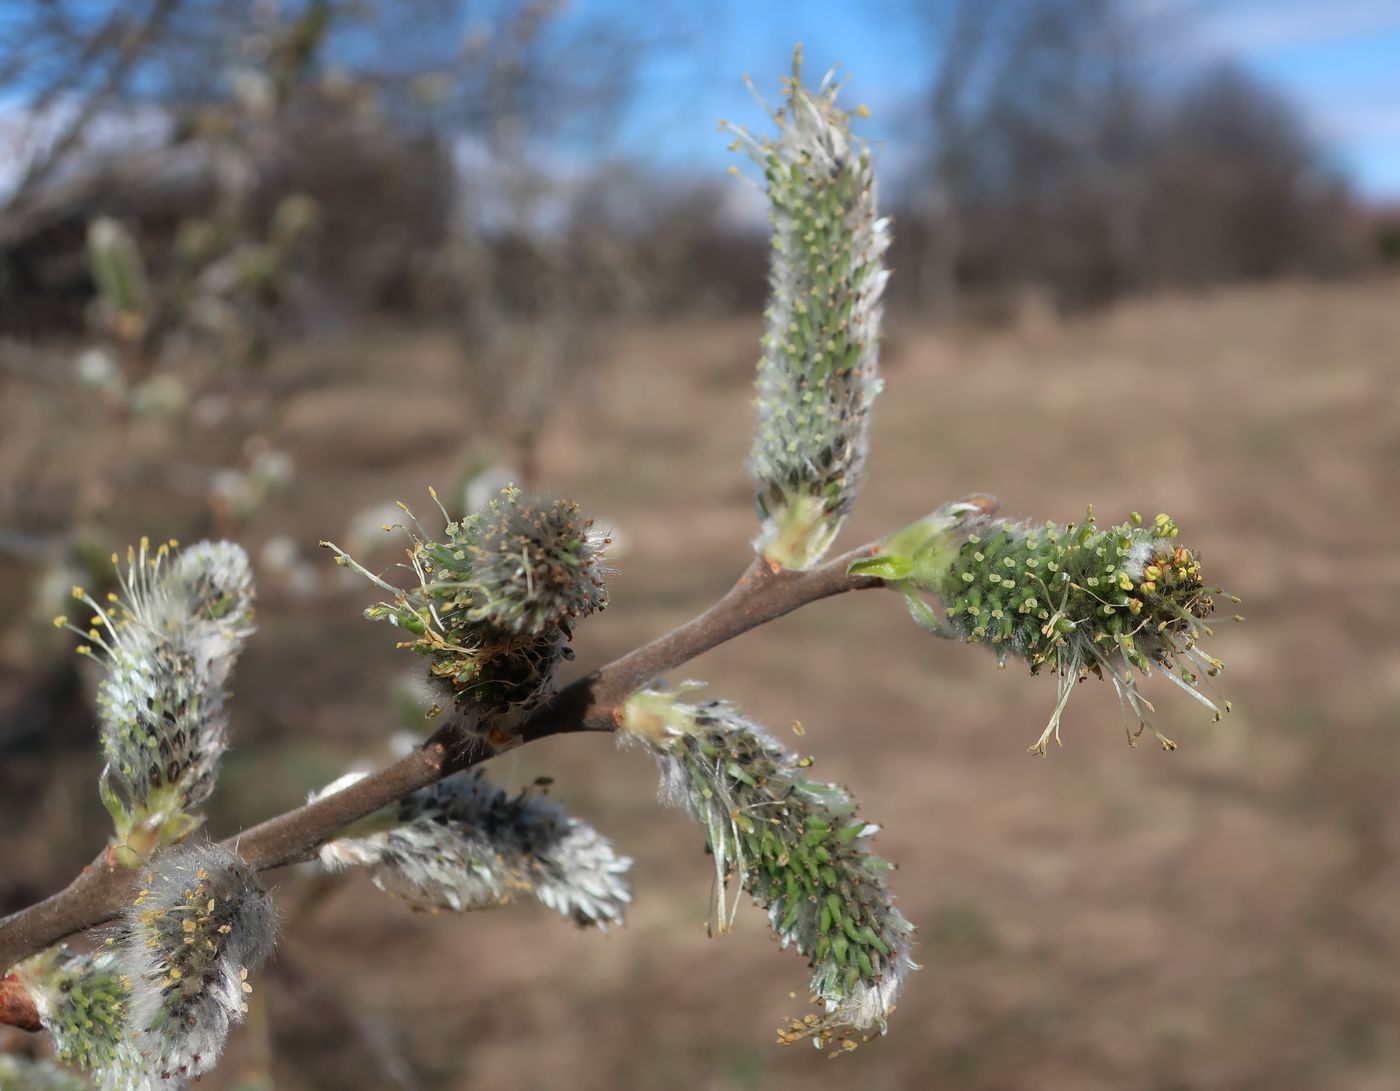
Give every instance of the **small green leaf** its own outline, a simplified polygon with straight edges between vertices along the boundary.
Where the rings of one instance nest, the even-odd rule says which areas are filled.
[[[847,570],[848,575],[869,576],[889,581],[906,579],[912,570],[913,563],[910,557],[899,555],[878,555],[859,559],[851,563]]]
[[[934,635],[949,639],[954,635],[943,625],[936,612],[912,590],[905,590],[905,596],[909,611],[914,621],[922,628]]]

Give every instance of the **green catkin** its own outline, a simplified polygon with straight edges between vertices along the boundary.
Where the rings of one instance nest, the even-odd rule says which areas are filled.
[[[125,1012],[129,995],[128,985],[110,948],[91,955],[80,955],[55,947],[16,967],[18,976],[37,1005],[42,1023],[53,1037],[55,1055],[61,1060],[84,1070],[100,1070],[111,1067],[118,1059],[124,1036]]]
[[[883,1030],[905,974],[915,966],[909,954],[913,927],[895,908],[884,877],[892,865],[870,853],[869,842],[878,827],[861,819],[846,790],[808,779],[809,760],[794,756],[732,706],[723,702],[692,704],[678,700],[679,692],[646,690],[627,701],[621,726],[623,738],[642,741],[656,757],[662,774],[662,794],[668,801],[686,808],[705,829],[716,872],[715,928],[726,932],[735,910],[726,903],[732,879],[768,914],[772,930],[783,946],[793,945],[812,968],[811,993],[823,1011],[794,1021],[779,1032],[784,1044],[810,1038],[819,1046],[848,1035]]]
[[[184,1084],[178,1078],[161,1075],[143,1054],[128,1022],[131,981],[123,966],[119,949],[111,941],[93,954],[79,955],[57,946],[16,966],[16,973],[35,1002],[43,1025],[51,1034],[57,1059],[89,1073],[92,1083],[76,1080],[71,1086],[112,1091],[175,1091]],[[66,1087],[53,1068],[51,1084],[20,1082],[18,1088]],[[0,1091],[9,1086],[0,1078]]]
[[[861,483],[868,446],[869,411],[882,386],[877,373],[882,294],[888,275],[882,260],[889,243],[888,221],[878,218],[875,179],[868,149],[850,133],[850,118],[865,111],[844,111],[835,106],[839,86],[830,73],[815,90],[801,84],[799,49],[781,108],[773,114],[778,136],[761,140],[732,125],[735,141],[761,168],[771,207],[772,245],[769,298],[757,380],[757,429],[748,465],[758,485],[756,502],[762,526],[754,548],[771,563],[789,569],[810,569],[825,554],[848,514]]]
[[[928,628],[991,648],[1003,665],[1008,658],[1021,658],[1035,675],[1048,667],[1059,681],[1059,699],[1048,725],[1030,751],[1044,754],[1052,737],[1058,743],[1061,717],[1074,685],[1091,675],[1110,680],[1127,711],[1129,743],[1150,730],[1167,750],[1176,746],[1152,726],[1153,707],[1138,691],[1137,678],[1158,669],[1220,718],[1231,704],[1205,691],[1224,664],[1199,646],[1202,639],[1215,635],[1209,623],[1219,598],[1239,600],[1203,582],[1198,554],[1178,543],[1178,525],[1165,513],[1146,524],[1136,512],[1128,522],[1104,529],[1096,525],[1091,511],[1082,523],[1036,525],[994,518],[967,504],[949,506],[890,538],[875,557],[852,564],[852,573],[878,576],[907,596],[913,616]],[[942,604],[941,616],[923,601],[921,593],[935,594]]]

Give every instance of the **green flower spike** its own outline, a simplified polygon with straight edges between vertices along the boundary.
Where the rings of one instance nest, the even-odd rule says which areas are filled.
[[[875,178],[867,148],[850,134],[851,116],[866,116],[864,108],[848,112],[835,106],[839,85],[830,73],[814,91],[801,83],[799,47],[781,108],[772,114],[778,136],[760,140],[741,128],[727,126],[736,138],[731,148],[744,150],[762,168],[773,224],[769,298],[757,380],[757,430],[748,465],[758,485],[756,502],[762,526],[754,548],[773,565],[791,569],[810,569],[825,554],[848,514],[861,483],[868,446],[869,411],[882,386],[877,374],[882,292],[888,277],[882,261],[889,242],[888,220],[878,218]]]
[[[42,953],[17,966],[17,975],[34,1000],[44,1027],[52,1036],[57,1058],[89,1072],[124,1071],[137,1066],[137,1057],[126,1038],[124,1027],[130,984],[118,966],[115,952],[107,947],[91,955],[78,955],[58,946]]]
[[[793,1022],[778,1033],[784,1044],[811,1038],[818,1047],[837,1040],[844,1049],[854,1048],[860,1035],[884,1027],[906,973],[916,967],[910,956],[911,925],[895,908],[884,875],[893,866],[872,854],[868,843],[879,827],[858,817],[854,803],[844,788],[807,779],[810,759],[796,757],[727,702],[691,704],[678,699],[694,682],[674,692],[647,690],[633,696],[625,705],[620,737],[642,742],[658,760],[663,798],[688,810],[705,829],[715,868],[714,927],[727,932],[737,907],[726,904],[731,879],[768,913],[771,929],[783,946],[794,945],[812,969],[811,992],[824,1011]]]
[[[948,505],[885,541],[877,556],[853,563],[850,572],[878,577],[905,595],[916,621],[929,630],[991,647],[1002,666],[1010,656],[1025,660],[1034,675],[1049,665],[1058,679],[1058,700],[1047,727],[1030,751],[1044,755],[1052,736],[1058,745],[1060,722],[1075,684],[1091,675],[1110,679],[1124,706],[1130,744],[1148,730],[1169,750],[1176,746],[1152,725],[1153,706],[1138,691],[1137,678],[1157,668],[1219,718],[1232,707],[1213,693],[1207,680],[1223,670],[1223,663],[1200,647],[1200,640],[1215,635],[1209,623],[1219,596],[1238,604],[1238,598],[1203,583],[1198,555],[1177,543],[1178,525],[1163,513],[1147,526],[1136,512],[1128,523],[1100,530],[1090,513],[1082,524],[1034,526],[995,518],[974,501]],[[943,604],[942,617],[924,601],[920,595],[934,594]]]

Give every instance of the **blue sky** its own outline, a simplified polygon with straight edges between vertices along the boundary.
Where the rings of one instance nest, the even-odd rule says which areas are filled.
[[[1209,6],[1200,19],[1202,46],[1237,55],[1304,106],[1315,131],[1352,174],[1363,191],[1375,196],[1400,200],[1400,0],[1235,0]]]
[[[669,163],[721,170],[727,163],[723,137],[714,128],[721,115],[746,124],[762,124],[762,115],[740,83],[741,74],[749,73],[761,92],[774,99],[794,41],[803,41],[809,71],[818,72],[838,63],[851,74],[849,102],[866,102],[876,114],[866,131],[891,153],[912,136],[908,109],[901,110],[928,79],[930,45],[909,13],[919,0],[708,0],[697,8],[696,37],[671,68],[650,73],[651,104],[632,120],[624,143],[647,142]],[[1130,0],[1164,29],[1165,53],[1186,63],[1227,56],[1236,58],[1275,85],[1302,107],[1312,130],[1365,195],[1400,201],[1400,0]],[[617,0],[583,0],[585,6],[636,13],[635,5]],[[922,0],[936,10],[941,0]]]
[[[917,148],[913,103],[929,79],[936,47],[918,14],[947,14],[953,0],[588,0],[572,0],[577,13],[655,29],[666,26],[670,13],[681,21],[682,46],[649,63],[642,75],[644,94],[619,133],[613,150],[644,151],[659,165],[720,175],[733,159],[715,125],[720,117],[763,128],[763,115],[741,83],[746,72],[770,102],[779,96],[778,78],[787,72],[793,43],[803,42],[809,75],[839,64],[851,77],[843,101],[869,104],[875,116],[862,128],[889,167]],[[1301,106],[1314,134],[1367,197],[1400,202],[1400,0],[1125,0],[1154,28],[1159,52],[1169,68],[1233,56],[1274,84]],[[18,0],[0,0],[1,11]]]

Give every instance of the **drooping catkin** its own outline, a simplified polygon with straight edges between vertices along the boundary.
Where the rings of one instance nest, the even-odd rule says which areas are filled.
[[[868,446],[869,412],[882,386],[877,371],[883,290],[888,276],[882,262],[889,243],[888,222],[878,216],[875,179],[868,148],[850,133],[850,118],[865,111],[845,111],[835,105],[839,86],[830,73],[815,90],[801,84],[799,49],[781,107],[773,115],[778,135],[761,139],[733,125],[734,148],[744,150],[761,167],[771,208],[772,240],[769,294],[757,381],[757,429],[748,465],[758,485],[756,501],[762,527],[754,546],[769,562],[791,569],[809,569],[825,554],[848,514],[861,483]]]
[[[678,700],[680,693],[645,690],[628,700],[621,725],[622,738],[641,741],[655,755],[660,769],[662,798],[689,811],[705,830],[715,870],[714,926],[726,932],[734,914],[726,899],[733,879],[767,912],[773,932],[783,946],[793,945],[812,967],[811,992],[824,1011],[793,1022],[779,1033],[785,1043],[811,1037],[819,1046],[878,1028],[882,1032],[907,971],[916,967],[911,957],[912,926],[895,907],[884,878],[891,865],[870,852],[870,839],[880,828],[860,818],[846,789],[808,779],[809,760],[796,757],[727,702],[693,704]]]
[[[554,801],[526,792],[511,795],[486,781],[478,772],[463,772],[414,793],[393,806],[367,818],[323,846],[319,858],[331,870],[365,865],[374,884],[420,910],[461,912],[503,905],[518,894],[527,894],[579,924],[605,929],[611,924],[621,924],[632,895],[625,877],[633,861],[617,855],[610,842],[589,824],[570,816]],[[313,800],[360,779],[353,773],[313,796]]]
[[[271,898],[259,887],[255,874],[235,853],[218,844],[191,844],[169,849],[157,856],[126,919],[118,963],[130,983],[126,1028],[151,1071],[165,1077],[195,1077],[211,1070],[217,1062],[231,1024],[241,1022],[252,987],[248,979],[274,947],[275,911]]]
[[[93,655],[106,669],[97,697],[105,765],[101,781],[103,798],[123,839],[138,823],[162,831],[169,841],[189,830],[188,813],[207,799],[215,783],[219,762],[227,743],[227,683],[235,662],[251,630],[253,588],[248,558],[241,548],[230,542],[202,542],[182,551],[172,541],[153,549],[146,539],[127,552],[125,570],[117,566],[122,591],[100,604],[79,587],[73,596],[93,613],[85,630],[63,618],[55,620],[87,640],[78,650]]]

